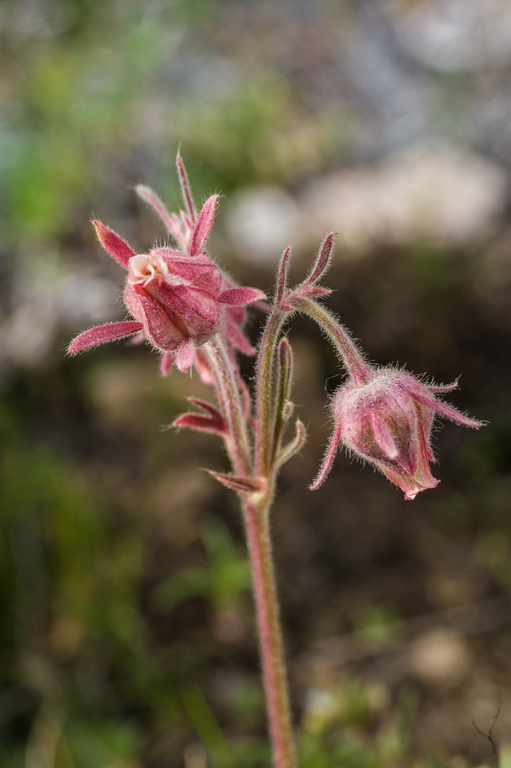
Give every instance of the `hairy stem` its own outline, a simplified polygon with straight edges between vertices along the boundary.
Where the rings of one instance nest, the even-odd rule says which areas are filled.
[[[304,297],[293,297],[293,304],[299,310],[313,319],[330,338],[334,346],[342,358],[356,384],[366,383],[372,378],[373,374],[371,367],[365,362],[348,334],[332,314],[323,306],[310,298]]]
[[[296,762],[291,723],[286,673],[280,627],[278,605],[274,575],[269,528],[269,508],[271,501],[271,494],[258,499],[254,493],[246,497],[244,508],[246,530],[252,569],[260,645],[263,677],[266,697],[268,720],[274,758],[274,768],[296,768]]]
[[[232,461],[235,472],[240,475],[247,477],[251,475],[250,449],[240,392],[235,372],[228,354],[223,343],[217,335],[204,345],[213,369],[214,380],[218,398],[228,425],[229,437],[226,441],[227,448]]]

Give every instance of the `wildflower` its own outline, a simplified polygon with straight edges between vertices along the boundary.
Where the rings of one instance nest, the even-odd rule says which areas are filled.
[[[177,214],[169,212],[159,196],[150,188],[144,185],[137,185],[136,191],[140,198],[146,202],[158,216],[176,243],[179,249],[183,254],[192,255],[194,246],[194,231],[198,220],[198,216],[185,166],[179,153],[176,158],[177,171],[185,208]],[[243,306],[238,304],[226,307],[221,319],[220,333],[229,350],[232,359],[235,359],[236,349],[247,355],[253,355],[257,352],[251,345],[242,331],[247,318],[247,313]],[[211,384],[211,372],[205,355],[199,351],[195,358],[195,366],[202,380],[207,384]],[[238,288],[237,284],[220,269],[223,281],[223,291]],[[269,309],[261,304],[260,308]],[[261,293],[259,298],[264,298]]]
[[[110,340],[137,334],[137,340],[147,340],[162,353],[161,372],[166,374],[174,361],[181,371],[189,371],[195,360],[196,350],[214,336],[225,324],[229,332],[230,316],[224,317],[229,312],[242,311],[245,304],[264,298],[264,294],[256,289],[233,287],[233,283],[228,283],[220,270],[203,251],[213,220],[217,196],[213,195],[205,204],[190,234],[188,252],[185,256],[179,251],[166,248],[152,249],[149,254],[137,254],[112,230],[98,222],[94,222],[99,240],[105,248],[128,272],[124,294],[125,305],[135,320],[109,324],[90,329],[74,339],[69,348],[71,354]]]
[[[445,386],[426,386],[407,373],[384,369],[373,373],[365,383],[349,382],[340,388],[333,401],[334,432],[320,471],[311,488],[316,489],[324,480],[330,469],[338,446],[342,443],[355,454],[375,465],[386,477],[403,491],[407,500],[412,500],[420,491],[436,487],[439,482],[431,474],[429,463],[435,460],[431,447],[431,430],[436,413],[465,426],[477,428],[482,424],[465,416],[452,407],[437,399],[434,394],[455,389],[458,383]]]

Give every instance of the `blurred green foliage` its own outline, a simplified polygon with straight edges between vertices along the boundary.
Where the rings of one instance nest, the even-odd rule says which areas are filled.
[[[52,4],[34,6],[42,18],[35,17],[33,29],[22,23],[14,1],[4,0],[2,7],[4,23],[0,28],[0,58],[6,86],[0,123],[1,161],[0,192],[3,202],[0,220],[5,237],[20,234],[29,239],[62,237],[75,215],[87,216],[112,189],[112,177],[118,175],[136,151],[151,157],[155,178],[150,179],[171,202],[177,191],[172,170],[176,147],[182,142],[198,198],[215,188],[224,192],[256,180],[293,180],[323,164],[348,141],[351,129],[345,116],[335,112],[312,116],[302,109],[285,80],[274,72],[246,67],[227,76],[220,70],[208,97],[193,80],[194,63],[183,54],[182,38],[193,39],[192,50],[206,31],[218,2],[201,0],[194,2],[102,3],[62,0],[63,29],[57,26],[52,35]],[[172,77],[173,67],[184,72],[182,84]],[[36,25],[48,23],[48,35]]]
[[[245,556],[241,557],[226,527],[217,520],[204,528],[202,535],[208,559],[207,566],[184,569],[162,581],[153,592],[154,606],[161,610],[171,610],[181,602],[194,597],[205,597],[214,611],[231,610],[235,605],[240,592],[251,589],[251,576],[249,563]]]
[[[1,192],[4,201],[3,212],[4,224],[11,235],[19,231],[29,238],[63,235],[78,203],[88,200],[90,205],[100,185],[106,183],[105,164],[112,164],[112,147],[116,144],[118,153],[127,153],[140,95],[167,58],[172,48],[172,38],[166,25],[161,25],[157,10],[147,14],[138,4],[128,3],[122,13],[122,5],[103,4],[87,3],[86,10],[67,31],[53,39],[30,39],[21,41],[4,29],[3,36],[4,63],[12,81],[0,130],[3,148]],[[14,3],[6,2],[4,13],[14,12]],[[72,18],[80,4],[69,2]],[[8,53],[16,55],[16,69]]]

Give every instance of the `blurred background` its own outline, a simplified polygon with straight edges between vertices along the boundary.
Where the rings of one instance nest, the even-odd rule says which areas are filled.
[[[166,238],[161,224],[135,199],[134,184],[151,184],[173,210],[180,204],[173,160],[180,144],[198,202],[214,192],[223,193],[209,251],[240,282],[271,292],[278,256],[288,242],[294,243],[293,279],[299,281],[325,232],[338,231],[337,254],[327,282],[336,291],[328,300],[377,364],[394,363],[447,384],[461,375],[461,390],[448,398],[455,406],[491,423],[478,433],[446,422],[435,436],[440,486],[407,504],[398,490],[371,469],[340,455],[326,485],[314,494],[305,489],[317,470],[329,432],[327,397],[343,380],[333,355],[313,325],[297,319],[290,334],[296,357],[295,402],[310,434],[306,448],[284,468],[274,515],[275,554],[302,768],[439,767],[498,765],[488,734],[491,724],[503,767],[511,764],[511,206],[511,5],[506,0],[107,0],[0,0],[0,767],[5,768],[253,768],[270,765],[250,585],[236,496],[214,482],[201,468],[228,469],[223,451],[214,436],[164,430],[185,407],[185,395],[207,395],[194,375],[160,378],[157,355],[121,341],[70,359],[64,353],[71,336],[92,325],[122,318],[121,269],[100,249],[89,220],[97,215],[142,252]],[[264,318],[254,310],[248,332],[256,342]]]

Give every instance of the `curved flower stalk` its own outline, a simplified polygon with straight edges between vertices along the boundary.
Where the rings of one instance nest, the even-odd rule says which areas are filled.
[[[259,344],[254,398],[241,377],[236,356],[237,350],[252,355],[255,351],[243,334],[247,304],[261,302],[265,294],[254,288],[239,288],[209,257],[204,250],[214,217],[217,195],[211,196],[197,214],[183,162],[178,154],[177,167],[186,210],[170,214],[156,194],[147,187],[137,187],[138,194],[157,212],[175,243],[177,248],[158,247],[145,254],[136,254],[122,238],[103,224],[94,222],[102,245],[127,271],[124,299],[133,320],[107,324],[80,333],[68,348],[72,354],[112,339],[134,336],[136,341],[146,340],[161,353],[161,369],[165,375],[173,363],[183,372],[195,365],[201,379],[215,390],[216,404],[190,397],[190,402],[197,410],[180,415],[173,425],[215,434],[223,439],[232,465],[232,473],[210,472],[219,482],[239,494],[252,567],[263,675],[275,768],[296,768],[285,666],[271,549],[270,514],[278,471],[304,444],[307,432],[299,418],[295,420],[293,437],[287,436],[292,414],[293,360],[291,346],[281,330],[297,311],[313,318],[333,345],[349,378],[332,400],[333,434],[319,473],[311,488],[315,489],[326,479],[339,444],[371,463],[403,491],[407,500],[439,483],[431,474],[429,463],[434,460],[429,438],[436,413],[463,425],[477,428],[481,425],[435,397],[455,388],[456,384],[440,387],[424,384],[405,372],[371,367],[340,321],[317,301],[331,292],[318,284],[327,271],[333,252],[334,234],[327,235],[306,278],[297,287],[287,287],[291,249],[286,247],[281,259],[273,304]]]

